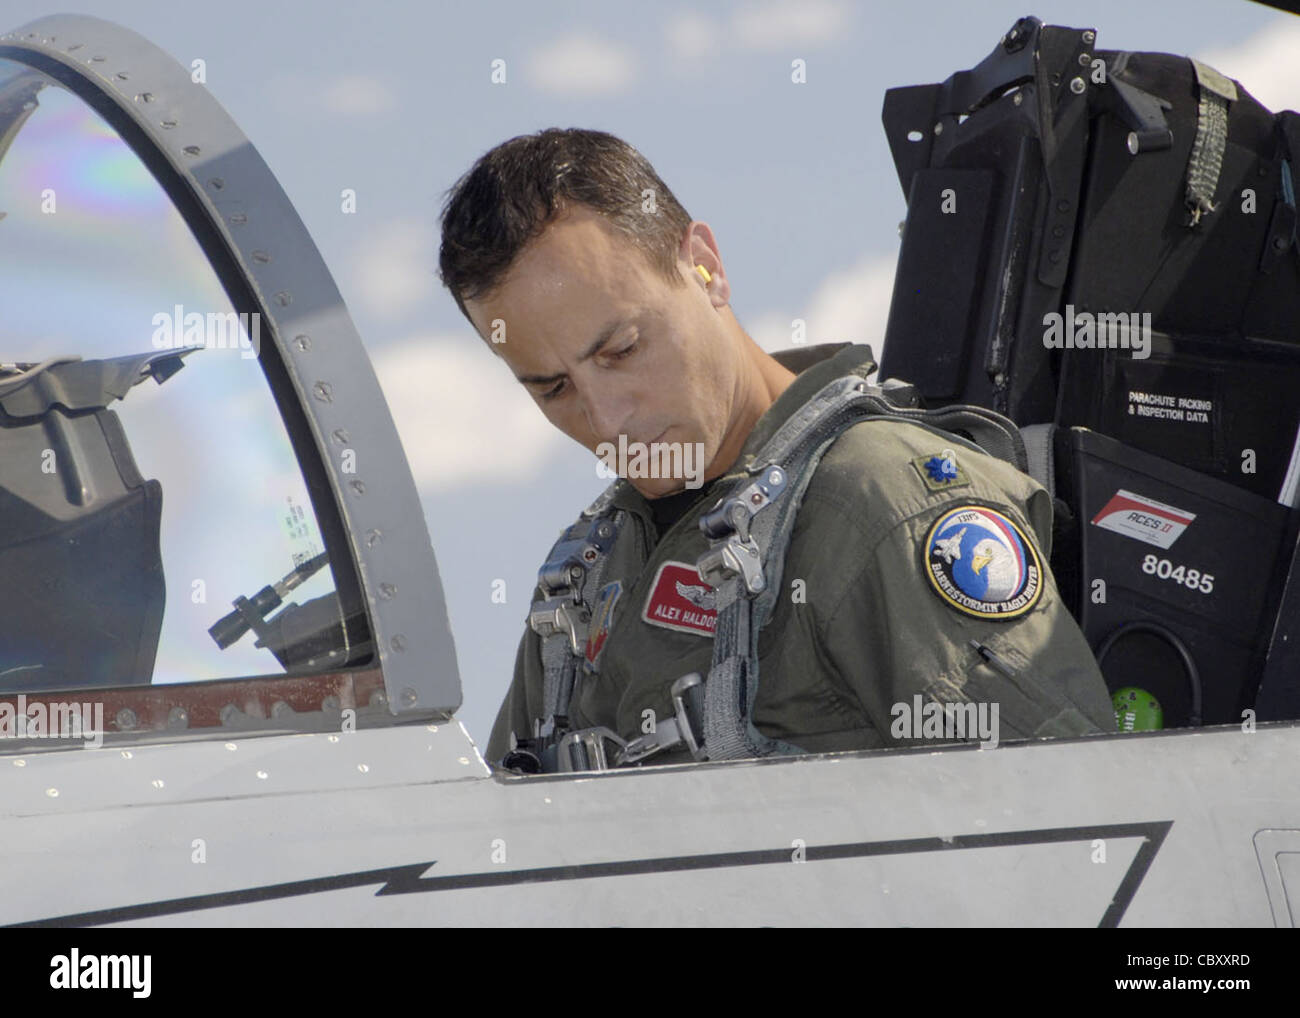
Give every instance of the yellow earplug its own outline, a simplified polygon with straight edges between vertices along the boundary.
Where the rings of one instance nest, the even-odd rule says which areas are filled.
[[[710,283],[712,278],[711,275],[703,265],[697,265],[696,269],[701,275],[706,284]]]

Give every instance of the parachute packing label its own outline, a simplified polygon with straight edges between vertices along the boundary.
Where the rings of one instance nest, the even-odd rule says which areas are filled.
[[[1041,597],[1043,580],[1041,560],[1035,545],[1015,522],[1005,515],[985,506],[967,504],[946,511],[930,526],[923,543],[926,574],[933,590],[941,600],[965,615],[994,620],[1014,619],[1032,610]]]
[[[1196,514],[1120,488],[1092,519],[1091,524],[1167,550],[1196,519]]]

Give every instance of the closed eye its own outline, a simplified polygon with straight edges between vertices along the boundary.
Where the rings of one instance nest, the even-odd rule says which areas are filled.
[[[621,360],[629,356],[638,349],[640,341],[639,338],[621,350],[608,355],[609,359],[615,361]],[[562,380],[552,389],[538,395],[544,401],[550,401],[555,399],[564,392],[565,384]]]

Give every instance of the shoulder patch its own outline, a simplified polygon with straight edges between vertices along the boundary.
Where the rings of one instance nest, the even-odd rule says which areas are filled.
[[[921,479],[930,491],[941,491],[968,485],[970,480],[957,461],[952,449],[945,449],[940,452],[926,456],[918,456],[911,461]]]
[[[924,567],[931,586],[940,599],[965,615],[996,620],[1013,619],[1030,611],[1038,603],[1042,592],[1042,565],[1036,546],[1018,525],[1004,514],[982,505],[967,504],[955,507],[943,513],[930,527],[923,543]]]
[[[694,565],[681,562],[666,561],[659,566],[641,617],[644,622],[665,628],[710,637],[714,636],[717,618],[715,589],[702,579]]]
[[[622,591],[622,581],[614,581],[602,587],[597,598],[585,648],[585,656],[588,663],[595,668],[612,624],[614,608]]]

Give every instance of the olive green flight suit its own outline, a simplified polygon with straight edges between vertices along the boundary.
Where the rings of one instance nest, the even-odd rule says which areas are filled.
[[[846,430],[827,450],[812,477],[795,520],[781,581],[783,590],[758,640],[759,686],[752,719],[759,731],[813,753],[921,744],[908,727],[897,733],[895,704],[997,702],[1000,740],[1114,731],[1114,715],[1102,675],[1078,626],[1062,603],[1049,567],[1052,503],[1046,489],[1011,465],[905,420],[862,420]],[[713,637],[664,585],[676,587],[683,573],[664,563],[692,568],[709,545],[697,521],[727,491],[778,427],[827,383],[854,372],[866,378],[875,368],[866,345],[827,344],[772,355],[798,376],[754,427],[735,467],[657,540],[648,502],[624,479],[617,482],[613,505],[629,512],[609,559],[601,588],[611,595],[590,625],[598,642],[597,673],[580,675],[569,713],[571,729],[603,725],[630,741],[674,713],[669,691],[675,679],[694,670],[707,678],[713,654]],[[1033,608],[1014,618],[985,618],[966,613],[927,576],[928,559],[940,560],[927,538],[932,522],[966,504],[1002,513],[1037,550],[1043,588]],[[510,748],[510,734],[528,738],[542,709],[543,676],[539,636],[527,628],[519,646],[513,683],[496,720],[486,752],[494,766]],[[649,757],[646,764],[690,761],[690,754],[680,747]],[[971,639],[989,648],[1012,675],[984,661]],[[702,580],[694,579],[675,591],[700,601]],[[652,600],[659,619],[647,622]],[[921,467],[935,463],[937,479]]]

